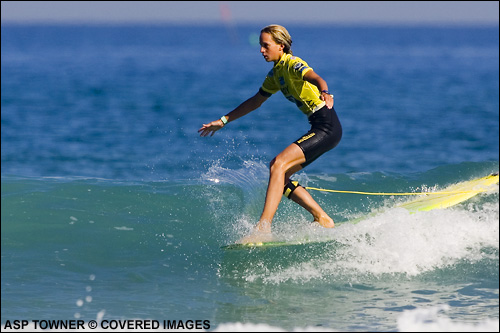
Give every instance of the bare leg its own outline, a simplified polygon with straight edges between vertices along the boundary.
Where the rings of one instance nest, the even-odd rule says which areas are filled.
[[[299,186],[294,191],[289,198],[304,208],[313,215],[314,221],[320,223],[323,227],[330,228],[334,228],[334,222],[312,197],[303,187]]]
[[[282,197],[284,185],[289,181],[289,177],[294,173],[302,169],[301,164],[305,162],[305,157],[302,150],[295,144],[291,144],[271,162],[269,183],[263,212],[256,228],[257,232],[270,233],[272,220],[276,212]],[[304,188],[298,187],[294,192],[290,198],[303,207],[314,216],[314,221],[318,222],[325,227],[334,227],[333,221],[324,211]]]
[[[270,163],[270,174],[268,187],[267,189],[265,202],[263,211],[258,224],[255,229],[261,232],[271,232],[271,223],[274,216],[280,203],[285,183],[285,177],[288,171],[295,166],[305,162],[305,158],[301,149],[296,144],[292,144],[286,148]]]

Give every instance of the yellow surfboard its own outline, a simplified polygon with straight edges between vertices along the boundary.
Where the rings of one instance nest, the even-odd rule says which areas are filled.
[[[395,207],[401,207],[406,209],[412,213],[423,211],[428,211],[436,209],[444,209],[454,206],[471,198],[480,193],[490,191],[498,187],[499,179],[498,173],[488,176],[458,183],[445,188],[435,193],[431,192],[424,194],[420,197],[398,205]],[[307,240],[290,242],[284,241],[276,241],[241,244],[232,244],[221,247],[222,249],[229,250],[276,247],[280,246],[301,245],[311,242]],[[357,223],[378,213],[372,213],[360,218],[349,221],[345,223]],[[325,242],[323,241],[312,241],[315,242]]]
[[[421,211],[429,211],[435,209],[442,209],[451,207],[467,200],[475,196],[480,193],[492,190],[494,186],[498,187],[499,179],[499,174],[493,174],[488,176],[468,181],[461,182],[450,186],[438,192],[440,194],[435,194],[431,193],[422,195],[424,196],[399,205],[397,207],[402,207],[413,213]]]

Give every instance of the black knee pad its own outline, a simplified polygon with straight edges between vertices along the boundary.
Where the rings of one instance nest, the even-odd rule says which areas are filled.
[[[296,181],[293,181],[289,182],[285,185],[283,195],[289,199],[294,190],[299,186],[300,186],[298,182]]]

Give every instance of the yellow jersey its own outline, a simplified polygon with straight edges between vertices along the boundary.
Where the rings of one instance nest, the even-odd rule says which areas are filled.
[[[261,91],[265,92],[269,96],[281,90],[285,97],[292,102],[305,114],[309,116],[324,106],[325,102],[320,97],[319,89],[313,84],[304,80],[304,75],[312,69],[307,63],[298,57],[285,53],[267,75],[261,87]]]

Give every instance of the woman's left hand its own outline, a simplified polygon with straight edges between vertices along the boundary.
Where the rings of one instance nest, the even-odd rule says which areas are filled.
[[[333,95],[329,94],[325,92],[322,92],[321,95],[321,99],[325,102],[328,109],[332,109],[334,102],[334,100]]]

